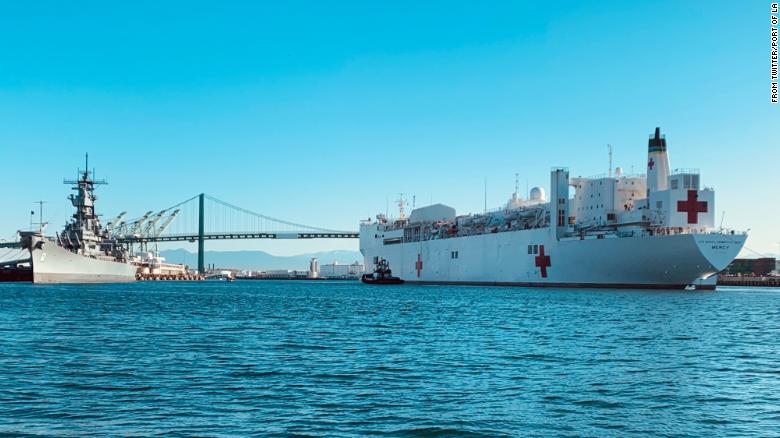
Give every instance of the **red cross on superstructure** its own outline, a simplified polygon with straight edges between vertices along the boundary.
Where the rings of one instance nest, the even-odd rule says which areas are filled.
[[[418,258],[415,264],[416,272],[417,270],[417,277],[419,278],[421,274],[421,270],[423,269],[423,264],[420,253],[419,255],[418,253]]]
[[[650,170],[652,170],[654,166],[654,161],[651,157],[648,162],[648,166]]]
[[[698,201],[698,190],[687,190],[687,200],[683,201],[678,201],[677,206],[677,211],[687,213],[687,224],[694,224],[698,223],[698,213],[706,213],[708,210],[708,206],[706,201]]]
[[[547,278],[547,267],[551,267],[551,259],[549,255],[545,255],[544,249],[544,245],[539,245],[539,255],[535,257],[535,266],[541,268],[541,274],[543,278]]]

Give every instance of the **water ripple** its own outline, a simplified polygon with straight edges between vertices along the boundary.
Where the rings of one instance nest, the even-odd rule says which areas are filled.
[[[348,282],[278,282],[142,283],[129,285],[43,286],[0,283],[0,435],[132,436],[356,436],[371,435],[421,437],[457,436],[776,435],[780,427],[780,358],[778,354],[780,290],[737,288],[704,293],[418,286],[374,288]]]

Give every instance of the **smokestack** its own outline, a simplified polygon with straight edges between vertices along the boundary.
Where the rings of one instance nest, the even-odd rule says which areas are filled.
[[[649,139],[648,146],[648,152],[654,152],[666,151],[667,146],[665,138],[662,137],[660,131],[660,126],[655,128],[654,136]]]
[[[648,198],[650,192],[661,191],[666,190],[668,186],[669,168],[666,139],[661,134],[660,127],[656,127],[648,142],[647,186],[648,194]]]

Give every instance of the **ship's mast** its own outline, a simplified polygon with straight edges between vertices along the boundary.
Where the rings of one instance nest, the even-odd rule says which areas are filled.
[[[512,195],[512,199],[511,200],[513,203],[518,200],[519,186],[519,173],[515,173],[515,184],[514,191]]]
[[[73,185],[72,190],[77,191],[77,195],[71,195],[69,198],[77,210],[73,217],[78,221],[97,218],[94,214],[94,201],[97,199],[94,194],[94,186],[99,185],[108,184],[103,180],[94,180],[90,175],[95,172],[89,172],[88,161],[88,152],[85,156],[85,169],[82,171],[77,169],[78,177],[76,180],[64,180],[64,184]]]
[[[399,207],[399,220],[403,220],[406,218],[405,213],[405,208],[407,204],[407,202],[404,198],[404,193],[399,193],[399,198],[397,202]]]
[[[486,213],[487,211],[487,177],[485,177],[484,180],[484,208],[483,213]]]
[[[41,200],[33,202],[39,205],[39,224],[38,222],[40,232],[43,232],[43,223],[42,216],[43,204],[47,203],[47,201]]]

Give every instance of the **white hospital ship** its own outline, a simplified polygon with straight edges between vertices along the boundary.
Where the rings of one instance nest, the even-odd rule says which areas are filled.
[[[392,221],[382,214],[360,224],[360,249],[367,267],[385,259],[395,274],[407,282],[449,284],[506,285],[541,287],[603,287],[677,289],[694,285],[714,289],[715,274],[726,267],[738,254],[748,235],[714,228],[714,189],[702,187],[698,171],[687,169],[670,172],[666,140],[658,127],[649,139],[647,173],[639,176],[626,176],[617,168],[614,175],[591,178],[570,177],[567,168],[556,168],[551,171],[550,200],[546,199],[544,190],[537,187],[531,190],[529,199],[522,199],[515,193],[504,208],[497,211],[458,216],[453,208],[440,204],[417,208],[407,218],[403,213],[403,202],[400,217]]]

